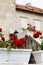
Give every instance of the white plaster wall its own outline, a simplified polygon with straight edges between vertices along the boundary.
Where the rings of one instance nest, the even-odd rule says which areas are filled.
[[[34,19],[41,20],[41,24],[40,25],[42,33],[43,31],[43,16],[34,14],[27,12],[25,12],[17,10],[16,12],[17,22],[19,23],[18,26],[18,31],[21,27],[20,23],[21,25],[20,20],[21,15],[22,17],[26,17],[28,21],[28,23],[31,23],[29,24],[34,25]]]

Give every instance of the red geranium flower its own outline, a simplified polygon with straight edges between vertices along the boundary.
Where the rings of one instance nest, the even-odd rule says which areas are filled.
[[[2,32],[2,28],[0,28],[0,32]]]
[[[33,36],[34,38],[38,38],[40,36],[38,34],[34,34]]]
[[[27,35],[25,35],[25,38],[28,39],[30,37]]]
[[[1,40],[5,41],[5,38],[3,37],[1,37]]]
[[[36,34],[41,35],[42,35],[42,32],[38,31],[37,30]]]
[[[19,48],[22,48],[25,42],[25,39],[23,38],[19,38],[21,39],[16,39],[14,43],[15,46]]]
[[[17,39],[17,36],[13,34],[9,34],[11,40],[13,40]]]
[[[36,28],[34,25],[33,28]]]
[[[31,25],[29,24],[27,24],[27,28],[31,27]]]
[[[33,26],[32,29],[33,30],[37,30],[35,28],[37,27]]]
[[[39,31],[35,32],[37,33],[34,33],[33,37],[36,38],[38,38],[40,34],[41,35],[43,34]]]
[[[28,22],[27,26],[30,25]]]

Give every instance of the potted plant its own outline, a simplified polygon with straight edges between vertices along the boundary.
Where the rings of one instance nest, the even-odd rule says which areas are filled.
[[[24,49],[24,46],[26,38],[22,38],[18,39],[14,34],[9,34],[9,39],[10,40],[6,41],[3,35],[1,30],[3,29],[0,29],[0,62],[18,62],[25,63],[23,62],[28,63],[29,62],[30,56],[32,50],[30,49]],[[6,35],[6,37],[7,37],[7,36]]]
[[[41,45],[40,43],[40,50],[32,52],[35,59],[36,63],[43,63],[43,40],[42,33],[40,32],[38,32],[38,35],[34,34],[34,37],[37,38],[39,37],[40,34]]]
[[[31,25],[31,24],[28,23],[27,26],[27,28],[22,28],[23,31],[27,31],[28,36],[29,35],[33,35],[36,31],[36,27]]]

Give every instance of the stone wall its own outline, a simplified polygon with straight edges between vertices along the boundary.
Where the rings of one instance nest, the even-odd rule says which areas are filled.
[[[12,4],[16,1],[14,0],[0,0],[0,3],[11,4],[12,2]]]
[[[3,32],[6,38],[7,41],[9,37],[8,36],[10,32],[14,32],[15,28],[15,4],[13,5],[13,0],[0,0],[0,28],[4,29],[3,30]],[[8,3],[12,2],[11,4]],[[14,1],[15,1],[16,0],[14,0]]]

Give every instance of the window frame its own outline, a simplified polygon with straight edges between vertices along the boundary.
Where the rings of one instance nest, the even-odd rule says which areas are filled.
[[[37,19],[33,19],[35,23],[35,21],[40,21],[40,24],[41,22],[41,20]],[[40,25],[40,31],[41,29],[41,24]]]
[[[27,23],[28,21],[28,17],[22,16],[20,16],[20,19],[22,18],[27,19]],[[21,21],[22,20],[20,20],[20,21]],[[20,23],[21,25],[21,22]],[[21,27],[22,29],[22,26]]]

